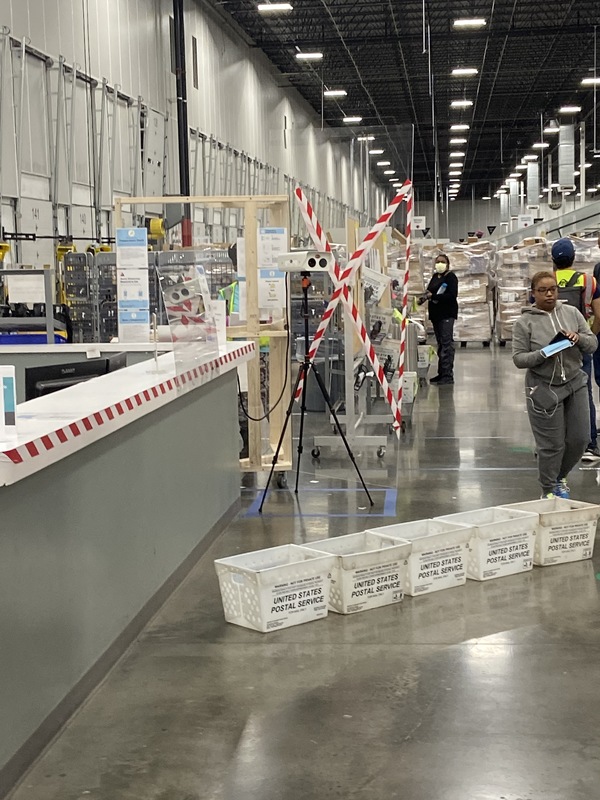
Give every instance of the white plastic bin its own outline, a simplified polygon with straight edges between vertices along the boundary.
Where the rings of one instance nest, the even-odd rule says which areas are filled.
[[[215,567],[218,576],[225,618],[228,622],[263,632],[284,628],[327,617],[332,569],[335,562],[334,556],[329,556],[294,545],[285,545],[216,560]]]
[[[534,539],[538,522],[537,515],[529,512],[501,507],[492,507],[438,517],[438,519],[472,526],[472,535],[468,546],[467,575],[469,579],[482,581],[531,570],[533,566]]]
[[[319,541],[306,546],[310,549],[335,556],[336,562],[332,572],[331,590],[329,604],[330,610],[343,614],[349,614],[399,602],[403,598],[411,546],[410,542],[404,542],[367,531]]]
[[[408,567],[405,594],[415,596],[466,584],[466,548],[471,535],[471,528],[458,524],[427,519],[395,524],[375,529],[372,532],[403,541],[408,540],[412,546]]]
[[[503,507],[537,513],[539,517],[534,550],[534,565],[546,566],[583,560],[591,558],[593,554],[597,523],[600,516],[600,506],[573,500],[558,498],[548,498],[508,505]]]

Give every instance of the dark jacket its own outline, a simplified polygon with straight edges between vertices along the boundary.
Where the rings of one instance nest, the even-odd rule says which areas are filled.
[[[457,319],[458,313],[458,305],[457,301],[458,291],[458,280],[456,276],[451,270],[441,275],[436,273],[432,277],[427,287],[427,291],[431,293],[432,297],[429,301],[428,309],[429,317],[432,323],[436,323],[449,318]],[[443,283],[446,283],[446,290],[441,294],[437,294]]]

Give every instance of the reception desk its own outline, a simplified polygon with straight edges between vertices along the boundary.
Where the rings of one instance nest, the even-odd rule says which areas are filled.
[[[0,442],[0,736],[0,795],[7,790],[111,666],[237,510],[240,490],[236,366],[254,357],[254,344],[246,342],[229,343],[226,354],[204,360],[177,376],[172,352],[18,406],[18,435],[15,440]]]

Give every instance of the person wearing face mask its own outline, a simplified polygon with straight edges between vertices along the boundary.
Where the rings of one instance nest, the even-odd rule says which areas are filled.
[[[430,383],[436,385],[450,385],[454,383],[454,359],[455,351],[453,335],[454,325],[458,315],[458,280],[456,276],[450,269],[449,257],[443,253],[438,253],[435,258],[434,267],[434,273],[420,302],[429,302],[428,308],[429,318],[432,323],[438,348],[438,375],[431,379]]]
[[[566,302],[560,302],[556,273],[542,271],[533,275],[531,288],[534,304],[522,311],[522,316],[514,323],[512,353],[515,366],[525,370],[525,390],[527,410],[537,450],[539,477],[543,498],[556,496],[569,499],[570,493],[566,480],[568,474],[582,457],[589,439],[589,405],[586,374],[582,368],[584,354],[593,354],[597,347],[597,340],[580,311]],[[545,349],[554,342],[559,347],[567,344],[566,348],[556,352]]]

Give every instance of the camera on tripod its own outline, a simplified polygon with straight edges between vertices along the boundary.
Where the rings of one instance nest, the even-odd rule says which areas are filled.
[[[276,256],[278,269],[285,272],[315,272],[332,271],[335,263],[335,258],[332,252],[322,252],[314,250],[300,250],[281,254]]]

